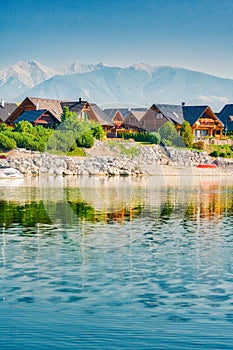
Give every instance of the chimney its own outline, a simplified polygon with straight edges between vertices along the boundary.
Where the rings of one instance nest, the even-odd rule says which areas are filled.
[[[36,110],[39,110],[39,102],[37,102],[36,105]]]
[[[82,97],[79,97],[79,103],[83,102],[82,101]]]
[[[1,107],[4,108],[5,107],[5,103],[4,99],[1,99]]]
[[[183,106],[185,106],[185,102],[183,100],[182,105]]]

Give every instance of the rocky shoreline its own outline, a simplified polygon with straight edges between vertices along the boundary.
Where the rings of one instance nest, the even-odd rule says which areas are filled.
[[[30,151],[23,149],[15,149],[14,156],[7,159],[0,159],[0,166],[9,166],[18,170],[26,176],[55,175],[67,176],[71,175],[122,176],[139,176],[162,175],[186,175],[190,174],[195,175],[231,175],[233,171],[233,160],[224,160],[220,158],[215,159],[211,157],[205,152],[192,151],[187,149],[177,149],[170,147],[162,147],[158,145],[136,146],[133,142],[125,144],[126,150],[133,146],[136,151],[134,155],[125,154],[120,152],[118,147],[111,147],[103,142],[98,141],[90,152],[86,157],[57,156],[46,153],[42,153]],[[215,163],[218,167],[214,169],[200,169],[195,166],[201,164],[210,164]]]

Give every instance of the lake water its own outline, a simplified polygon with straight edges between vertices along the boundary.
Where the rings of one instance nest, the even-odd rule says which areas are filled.
[[[233,349],[233,343],[233,180],[228,178],[150,177],[145,179],[80,177],[76,178],[52,178],[12,180],[1,180],[0,185],[0,264],[0,349],[40,350],[45,349],[197,349]]]

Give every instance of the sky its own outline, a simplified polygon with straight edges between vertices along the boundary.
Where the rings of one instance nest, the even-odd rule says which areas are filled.
[[[182,67],[204,72],[227,78],[233,78],[233,0],[106,0],[55,0],[51,1],[45,0],[9,0],[1,2],[0,21],[0,69],[23,60],[36,60],[45,65],[52,67],[57,67],[77,61],[84,63],[103,63],[110,66],[128,66],[135,63],[146,63],[154,65],[165,65]]]

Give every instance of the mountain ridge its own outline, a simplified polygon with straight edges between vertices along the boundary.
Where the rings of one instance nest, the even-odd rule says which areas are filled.
[[[28,96],[43,97],[61,99],[76,100],[80,97],[89,100],[98,104],[107,104],[112,106],[118,104],[132,104],[140,106],[148,106],[154,102],[178,104],[185,100],[188,104],[208,104],[215,109],[220,109],[223,105],[233,100],[233,80],[212,75],[180,67],[160,66],[155,66],[144,63],[133,64],[127,67],[114,67],[106,66],[102,63],[92,64],[83,64],[77,61],[65,66],[56,69],[45,66],[36,61],[31,61],[27,62],[21,61],[16,64],[0,70],[0,96],[6,99],[19,101]]]

